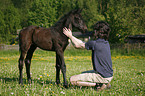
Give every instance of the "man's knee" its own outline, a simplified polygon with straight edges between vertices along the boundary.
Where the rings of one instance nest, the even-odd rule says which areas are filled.
[[[76,76],[71,76],[70,79],[70,81],[72,85],[76,85],[77,83],[77,81]]]

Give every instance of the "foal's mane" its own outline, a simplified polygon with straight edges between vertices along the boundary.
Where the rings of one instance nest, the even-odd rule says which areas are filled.
[[[64,20],[65,22],[68,17],[68,15],[69,17],[71,13],[76,12],[73,10],[67,13],[58,20],[54,25],[54,27],[60,25],[58,24],[63,24],[64,22]]]

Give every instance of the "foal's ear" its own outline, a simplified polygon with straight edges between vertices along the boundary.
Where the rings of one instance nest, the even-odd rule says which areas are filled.
[[[77,13],[81,13],[82,11],[82,9],[77,9]]]
[[[71,12],[75,14],[76,13],[81,13],[82,9],[76,9]]]

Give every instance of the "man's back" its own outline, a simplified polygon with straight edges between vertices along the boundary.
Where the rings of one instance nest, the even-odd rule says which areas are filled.
[[[86,45],[86,49],[91,50],[92,50],[92,61],[94,70],[98,72],[101,76],[106,78],[114,76],[113,75],[112,62],[111,58],[110,47],[109,42],[104,40],[105,39],[98,39],[93,41],[89,41],[84,45]]]

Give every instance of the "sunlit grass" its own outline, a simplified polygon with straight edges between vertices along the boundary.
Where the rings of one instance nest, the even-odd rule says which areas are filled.
[[[73,50],[69,50],[69,49],[65,51],[65,61],[67,69],[67,78],[68,82],[70,85],[68,89],[63,88],[63,81],[62,74],[60,75],[61,83],[59,86],[56,85],[55,80],[55,52],[50,52],[38,50],[35,52],[32,60],[31,69],[32,83],[28,84],[26,76],[25,66],[24,65],[23,74],[23,87],[18,84],[19,71],[18,70],[18,64],[19,52],[17,51],[0,51],[0,95],[5,96],[51,96],[49,95],[56,96],[65,96],[63,95],[70,96],[68,95],[77,96],[95,96],[99,95],[104,96],[127,96],[125,95],[132,96],[141,96],[145,95],[145,66],[144,68],[145,57],[141,55],[134,56],[130,55],[117,55],[113,54],[112,57],[114,76],[113,80],[111,82],[112,88],[99,92],[98,92],[92,87],[80,87],[72,86],[69,81],[69,78],[73,75],[79,74],[83,71],[90,70],[92,69],[91,56],[91,51],[79,50],[80,51]]]

